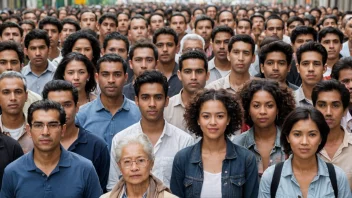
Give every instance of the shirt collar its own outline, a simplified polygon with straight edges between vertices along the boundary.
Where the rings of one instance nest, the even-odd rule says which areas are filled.
[[[352,143],[352,134],[349,133],[346,129],[342,127],[344,131],[344,138],[342,144],[342,148],[348,147],[350,143],[351,145]]]
[[[224,87],[222,88],[227,89],[232,89],[230,82],[230,76],[231,72],[226,76],[224,78]]]
[[[164,118],[164,124],[163,131],[160,137],[161,140],[164,136],[164,135],[171,136],[172,136],[172,132],[169,130],[171,130],[169,125],[170,125]],[[143,132],[143,130],[141,126],[141,121],[138,122],[138,127],[137,129],[142,132]]]
[[[302,102],[303,101],[307,103],[312,105],[312,101],[306,98],[304,94],[302,86],[300,86],[299,89],[298,88],[295,92],[297,93],[295,94],[298,102]]]
[[[48,71],[49,71],[53,73],[56,71],[56,67],[54,66],[50,60],[46,60],[48,61],[48,65],[46,69],[41,75],[47,72]],[[30,65],[30,60],[27,65],[28,66],[27,69],[26,68],[23,72],[23,75],[29,75],[27,74],[32,73],[32,71]]]
[[[101,94],[96,98],[95,103],[96,101],[95,110],[97,111],[99,111],[106,108],[104,106],[102,103],[101,98]],[[129,111],[130,109],[130,103],[126,100],[128,100],[123,94],[123,100],[122,107],[117,111],[118,113],[121,109],[125,109],[123,110]]]
[[[215,69],[215,56],[210,60],[208,62],[208,71],[209,71],[213,69]]]
[[[254,135],[254,127],[252,127],[247,131],[248,135],[246,139],[244,144],[247,149],[248,149],[253,146],[256,145]],[[280,139],[281,130],[277,125],[276,128],[276,133],[277,131],[276,136],[275,145],[273,146],[281,148]]]
[[[182,100],[182,93],[183,89],[180,90],[182,91],[178,92],[180,93],[174,96],[175,98],[175,103],[173,104],[174,108],[176,106],[182,105],[181,106],[185,108],[185,106]]]
[[[19,138],[20,138],[24,135],[25,135],[27,131],[26,130],[27,117],[24,113],[23,116],[24,114],[25,123],[23,125],[23,129]],[[7,132],[5,131],[4,131],[3,127],[2,118],[1,120],[2,114],[0,114],[0,131],[3,133]]]

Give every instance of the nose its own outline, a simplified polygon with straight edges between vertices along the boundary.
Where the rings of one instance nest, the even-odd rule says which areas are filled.
[[[151,107],[155,107],[156,106],[155,99],[152,97],[151,97],[149,105]]]
[[[132,171],[137,171],[138,169],[138,167],[135,161],[133,161],[131,166],[130,169]]]
[[[163,45],[163,51],[167,51],[167,45]]]
[[[243,52],[240,52],[238,59],[241,60],[243,60]]]
[[[40,51],[39,48],[37,48],[35,53],[37,54],[35,54],[36,56],[40,55]]]
[[[260,108],[260,114],[266,114],[266,109],[264,105],[263,104]]]
[[[142,62],[141,67],[141,69],[147,69],[146,65],[146,61],[145,58]]]
[[[274,63],[273,70],[276,71],[278,70],[278,63]]]
[[[191,79],[195,80],[196,78],[196,71],[192,71],[192,74]]]
[[[74,77],[75,80],[78,80],[79,78],[78,72],[75,72],[73,77]]]
[[[10,100],[13,101],[16,99],[15,94],[14,92],[11,92]]]
[[[331,109],[330,105],[327,105],[326,114],[327,115],[331,115]]]
[[[221,42],[220,47],[222,49],[223,49],[225,45],[224,46],[224,42]]]
[[[48,135],[49,133],[48,127],[47,124],[45,124],[43,130],[42,131],[42,135]]]
[[[211,116],[209,123],[211,125],[215,125],[216,123],[216,121],[215,116]]]
[[[302,135],[302,137],[301,144],[304,145],[308,144],[308,140],[307,135]]]
[[[6,66],[6,70],[8,71],[12,71],[12,67],[10,62],[8,62],[8,64]]]
[[[108,79],[108,83],[114,83],[115,82],[115,78],[114,78],[113,74],[111,74]]]
[[[332,42],[329,44],[329,48],[332,49],[334,46]]]

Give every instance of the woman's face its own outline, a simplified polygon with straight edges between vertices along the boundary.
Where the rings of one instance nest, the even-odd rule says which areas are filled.
[[[275,120],[277,116],[278,112],[277,106],[275,100],[272,95],[268,92],[263,90],[260,90],[255,93],[250,103],[249,112],[249,114],[253,122],[255,127],[262,128],[267,128],[275,124]]]
[[[72,48],[72,52],[76,52],[80,53],[84,55],[91,61],[92,61],[93,57],[93,50],[91,44],[88,39],[82,38],[83,39],[78,39],[75,43]]]
[[[290,145],[295,158],[298,158],[304,160],[309,159],[313,157],[315,158],[315,155],[322,140],[319,129],[318,128],[315,122],[310,119],[306,119],[308,120],[301,120],[294,124],[287,138],[287,140]]]
[[[67,81],[71,82],[78,90],[78,91],[82,90],[86,90],[85,89],[86,84],[89,79],[89,74],[85,65],[82,61],[78,61],[74,60],[67,64],[64,74],[64,79]]]
[[[143,183],[148,181],[149,175],[152,169],[153,165],[152,161],[150,161],[146,152],[144,151],[143,146],[137,143],[133,143],[123,147],[121,154],[121,158],[119,162],[118,161],[118,165],[121,171],[122,175],[125,180],[127,184],[136,185],[143,184]]]
[[[208,100],[201,105],[198,122],[203,133],[203,138],[214,139],[224,138],[224,133],[228,124],[229,124],[230,120],[228,113],[226,108],[222,102],[218,100]]]

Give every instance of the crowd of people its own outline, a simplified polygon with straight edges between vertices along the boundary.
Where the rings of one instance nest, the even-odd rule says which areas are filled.
[[[96,7],[64,7],[57,9],[25,9],[5,10],[0,13],[0,198],[28,197],[121,198],[160,198],[183,197],[198,198],[244,197],[248,198],[291,197],[314,198],[329,197],[352,198],[352,77],[352,11],[341,12],[338,8],[321,7],[309,9],[299,5],[292,7],[282,5],[273,7],[258,5],[247,6],[179,4],[169,5],[153,3]]]

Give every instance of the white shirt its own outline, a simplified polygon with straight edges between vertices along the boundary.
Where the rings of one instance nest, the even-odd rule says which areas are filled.
[[[345,41],[347,42],[343,43],[342,50],[341,48],[340,54],[344,57],[349,57],[350,56],[350,52],[348,44],[349,41]]]
[[[165,121],[164,129],[159,139],[155,145],[154,148],[155,159],[153,168],[152,173],[162,181],[163,181],[164,185],[168,187],[170,186],[170,182],[173,162],[175,156],[178,151],[186,147],[190,146],[194,144],[194,140],[192,136],[178,128],[172,125]],[[127,135],[138,133],[143,133],[140,122],[139,122],[131,126],[118,133],[113,137],[111,149],[111,155],[109,177],[107,187],[108,191],[112,190],[112,189],[117,183],[121,174],[117,164],[116,157],[116,148],[118,141]]]
[[[203,198],[222,198],[221,185],[221,172],[217,173],[211,173],[204,171],[204,179],[200,197]]]

